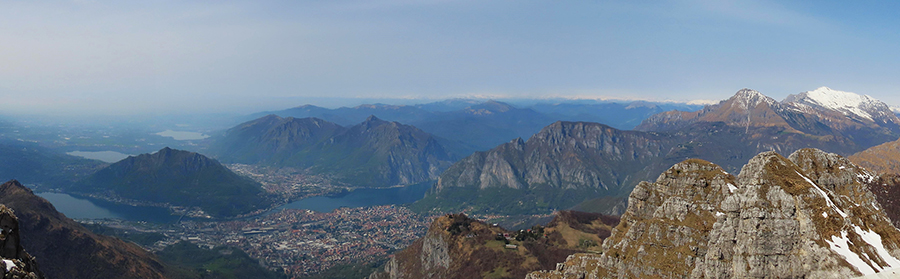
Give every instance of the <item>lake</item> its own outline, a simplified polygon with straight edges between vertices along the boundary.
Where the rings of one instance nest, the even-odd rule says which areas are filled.
[[[69,155],[76,156],[90,159],[94,159],[109,163],[114,163],[126,158],[131,155],[113,151],[73,151],[65,153]]]
[[[371,188],[359,189],[335,196],[319,196],[302,199],[285,205],[272,211],[275,212],[285,209],[306,209],[321,212],[329,212],[341,207],[364,207],[381,205],[400,204],[408,204],[422,199],[433,182],[427,182],[403,187],[385,188]]]
[[[119,204],[103,200],[77,196],[61,193],[55,193],[45,192],[36,194],[52,203],[57,210],[70,218],[77,219],[122,219],[132,221],[143,221],[155,223],[172,223],[178,220],[181,216],[171,215],[167,208],[140,206],[135,206]]]
[[[204,139],[210,137],[202,133],[196,132],[182,131],[166,130],[166,131],[155,133],[158,135],[165,137],[170,137],[176,140],[199,140]]]
[[[102,219],[106,218],[121,219],[132,221],[143,221],[155,223],[173,223],[178,220],[180,216],[170,214],[168,209],[156,207],[123,205],[103,200],[60,193],[45,192],[36,194],[53,203],[58,211],[70,218],[79,219]],[[433,182],[428,182],[403,187],[385,188],[370,188],[360,189],[333,196],[319,196],[302,199],[279,207],[266,214],[270,214],[285,209],[306,209],[321,212],[329,212],[341,207],[363,207],[396,204],[408,204],[422,199]]]

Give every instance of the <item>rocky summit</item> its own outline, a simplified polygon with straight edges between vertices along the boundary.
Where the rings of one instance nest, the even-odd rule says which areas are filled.
[[[814,149],[801,149],[786,158],[774,152],[764,152],[751,159],[736,177],[714,164],[694,159],[678,163],[660,175],[655,183],[641,182],[629,196],[629,204],[619,224],[603,243],[601,254],[574,254],[554,270],[530,273],[526,278],[534,279],[543,278],[760,278],[765,277],[848,278],[900,267],[900,230],[894,227],[867,185],[875,179],[875,175],[839,156]]]

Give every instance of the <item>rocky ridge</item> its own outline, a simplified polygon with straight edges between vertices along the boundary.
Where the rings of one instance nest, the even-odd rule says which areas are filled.
[[[785,158],[774,152],[764,152],[751,159],[735,177],[712,163],[694,159],[677,164],[659,176],[655,183],[642,182],[630,194],[628,207],[620,223],[602,244],[602,254],[574,254],[554,270],[531,273],[526,278],[583,278],[682,277],[707,278],[787,277],[844,278],[900,267],[900,232],[891,223],[866,185],[875,180],[875,176],[840,156],[813,149],[802,149]]]

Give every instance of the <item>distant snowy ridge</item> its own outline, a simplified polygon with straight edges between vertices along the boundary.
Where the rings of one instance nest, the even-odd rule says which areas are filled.
[[[882,102],[867,95],[863,95],[855,93],[835,90],[824,86],[814,90],[788,96],[782,103],[791,103],[799,107],[807,106],[823,108],[840,112],[849,116],[855,116],[874,121],[876,118],[884,116],[886,111],[890,112],[890,108]]]

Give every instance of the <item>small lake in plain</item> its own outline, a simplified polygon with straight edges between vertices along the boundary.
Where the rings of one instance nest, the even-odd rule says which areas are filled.
[[[73,151],[65,153],[69,155],[76,156],[85,158],[99,160],[108,163],[114,163],[126,158],[131,155],[113,151]]]
[[[158,135],[165,137],[170,137],[176,140],[199,140],[204,139],[209,137],[209,136],[199,132],[182,131],[166,130],[166,131],[155,133]]]

